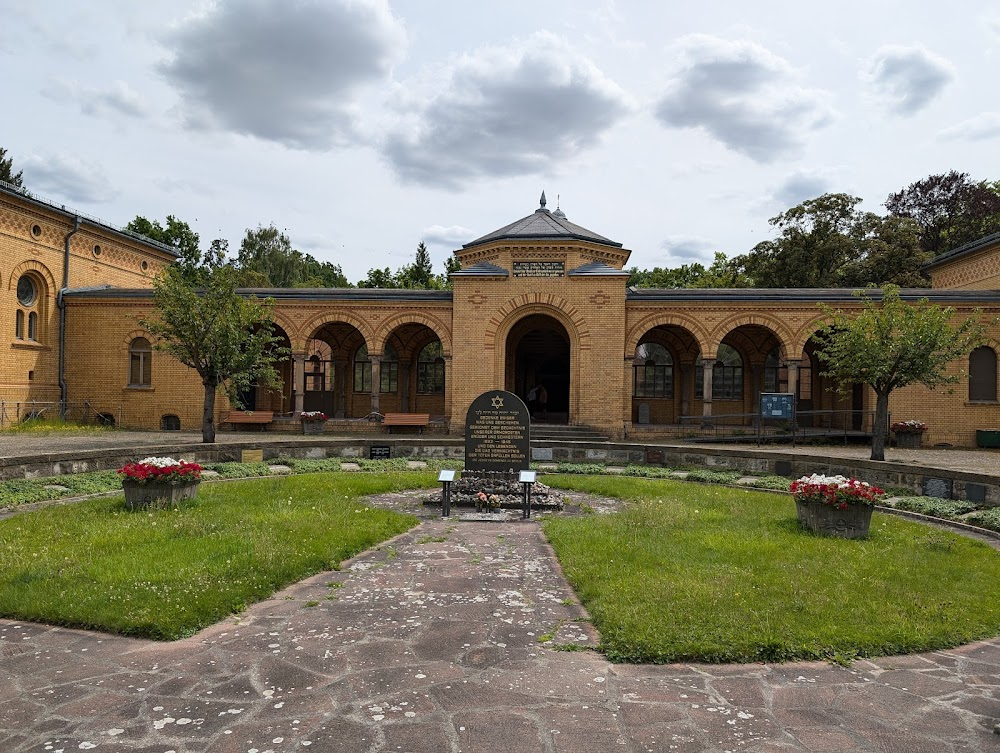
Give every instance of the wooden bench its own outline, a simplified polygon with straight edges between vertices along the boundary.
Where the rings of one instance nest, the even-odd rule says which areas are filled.
[[[231,411],[222,419],[221,423],[228,423],[233,426],[240,425],[258,425],[262,432],[266,425],[272,423],[274,418],[274,411]]]
[[[393,426],[411,427],[418,427],[419,433],[422,433],[423,428],[430,424],[430,415],[425,413],[424,414],[412,413],[385,413],[383,419],[383,425],[389,427],[390,434]]]

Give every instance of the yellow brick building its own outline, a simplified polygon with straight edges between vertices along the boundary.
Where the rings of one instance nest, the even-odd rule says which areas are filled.
[[[502,387],[524,397],[540,383],[548,394],[546,422],[590,426],[613,438],[641,439],[684,435],[706,424],[753,425],[761,393],[796,393],[800,422],[808,426],[862,431],[869,427],[874,398],[865,387],[841,396],[821,374],[810,339],[822,320],[818,302],[849,310],[859,305],[851,290],[651,290],[627,288],[628,249],[547,209],[543,196],[538,210],[455,251],[462,268],[452,276],[453,290],[288,289],[246,291],[275,301],[276,324],[293,358],[280,366],[284,386],[276,391],[254,390],[243,397],[247,407],[291,417],[304,410],[324,410],[335,431],[369,427],[364,419],[373,412],[430,413],[448,432],[461,434],[468,405],[483,391]],[[138,427],[198,429],[201,420],[202,388],[195,374],[159,351],[137,320],[152,313],[152,278],[175,257],[171,249],[8,187],[0,186],[0,266],[7,291],[0,303],[0,316],[13,336],[0,370],[0,398],[6,422],[45,405]],[[925,442],[974,446],[976,429],[999,427],[996,351],[1000,328],[991,323],[989,343],[952,367],[962,378],[953,390],[904,389],[892,395],[892,419],[921,419],[931,425]],[[928,298],[966,314],[977,310],[989,322],[1000,312],[1000,236],[992,236],[938,258],[929,268],[935,289],[903,292],[906,299]],[[224,398],[218,405],[220,416],[230,410]]]

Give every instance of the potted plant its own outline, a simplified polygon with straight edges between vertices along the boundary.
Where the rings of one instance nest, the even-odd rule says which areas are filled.
[[[883,490],[866,482],[838,475],[830,476],[814,474],[794,480],[789,487],[795,499],[798,518],[803,526],[823,535],[854,539],[867,537],[874,505],[884,494]]]
[[[165,457],[148,457],[140,461],[127,464],[117,471],[121,475],[126,508],[130,510],[152,509],[176,506],[181,500],[194,498],[201,480],[202,467],[196,463]]]
[[[897,447],[914,449],[915,448],[921,448],[923,433],[927,431],[927,424],[922,421],[916,420],[907,420],[892,423],[890,429],[894,432],[896,440]]]
[[[302,426],[303,434],[322,434],[325,430],[325,423],[328,419],[327,415],[321,411],[305,411],[300,414]]]

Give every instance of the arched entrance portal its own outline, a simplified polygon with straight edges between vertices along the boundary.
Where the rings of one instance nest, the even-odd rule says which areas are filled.
[[[568,423],[570,404],[570,340],[565,327],[553,317],[541,314],[532,314],[519,321],[511,330],[507,338],[505,387],[527,401],[528,393],[534,385],[544,385],[548,397],[545,421],[556,423]]]

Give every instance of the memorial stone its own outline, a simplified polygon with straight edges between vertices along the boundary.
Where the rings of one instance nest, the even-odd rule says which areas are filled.
[[[517,395],[503,390],[493,390],[482,394],[474,400],[467,413],[465,428],[465,471],[476,472],[520,471],[529,469],[530,439],[530,415],[527,407]]]

